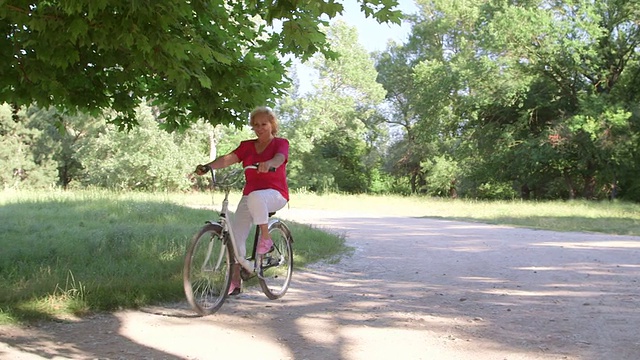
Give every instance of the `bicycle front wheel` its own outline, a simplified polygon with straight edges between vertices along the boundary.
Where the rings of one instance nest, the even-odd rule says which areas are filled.
[[[277,220],[269,224],[269,233],[273,242],[273,250],[263,256],[260,272],[259,281],[261,287],[266,296],[270,299],[277,299],[283,296],[287,291],[291,281],[293,266],[293,252],[292,245],[293,239],[287,226],[279,220]]]
[[[231,256],[230,251],[222,234],[222,227],[218,224],[207,224],[195,235],[187,250],[184,263],[183,276],[184,289],[187,300],[193,309],[201,315],[208,315],[218,310],[224,302],[227,296],[231,281],[230,272],[230,262]]]

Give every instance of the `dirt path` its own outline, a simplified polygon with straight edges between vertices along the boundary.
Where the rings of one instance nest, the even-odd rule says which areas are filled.
[[[195,318],[184,303],[133,311],[97,315],[71,323],[51,323],[29,328],[0,327],[0,359],[217,359],[221,358],[298,359],[447,359],[499,360],[534,359],[640,360],[640,238],[576,233],[561,233],[419,218],[362,216],[290,209],[280,215],[345,234],[350,245],[356,248],[354,255],[337,264],[318,264],[295,273],[292,288],[282,300],[270,301],[256,288],[226,302],[218,314]]]

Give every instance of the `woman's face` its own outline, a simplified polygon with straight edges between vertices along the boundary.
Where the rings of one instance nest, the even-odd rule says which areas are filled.
[[[258,137],[266,136],[270,136],[272,131],[272,126],[270,121],[270,117],[267,113],[262,113],[256,115],[253,120],[252,124],[252,128]]]

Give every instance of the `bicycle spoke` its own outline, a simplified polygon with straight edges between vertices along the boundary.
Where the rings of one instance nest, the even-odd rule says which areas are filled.
[[[185,294],[189,303],[195,311],[202,315],[210,314],[218,310],[225,300],[230,282],[230,252],[224,244],[221,233],[221,226],[217,224],[208,224],[194,238],[186,254],[183,275]]]
[[[291,243],[290,233],[287,227],[281,222],[277,221],[270,226],[269,232],[274,244],[274,250],[270,253],[266,254],[261,260],[260,278],[259,281],[265,295],[271,299],[276,299],[282,297],[286,292],[290,283],[293,267],[293,253]]]

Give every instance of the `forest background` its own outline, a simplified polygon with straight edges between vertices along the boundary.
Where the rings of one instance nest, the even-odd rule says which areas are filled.
[[[289,187],[298,192],[388,193],[477,199],[621,199],[640,202],[640,1],[416,1],[418,12],[407,19],[412,28],[405,44],[389,44],[384,51],[369,53],[359,44],[356,29],[336,20],[321,29],[329,48],[318,51],[311,42],[301,58],[319,75],[309,91],[302,93],[294,68],[284,61],[273,65],[275,74],[281,64],[292,81],[272,80],[282,87],[267,96],[252,91],[253,83],[222,73],[218,81],[228,87],[215,90],[203,74],[191,75],[210,94],[191,84],[159,84],[154,99],[82,106],[50,80],[38,102],[17,101],[17,85],[4,86],[1,94],[8,102],[0,107],[0,181],[4,189],[61,187],[67,189],[92,187],[159,192],[190,191],[206,187],[206,180],[191,176],[195,165],[232,150],[242,140],[252,136],[245,113],[252,105],[272,104],[281,122],[280,135],[290,140]],[[72,101],[79,112],[52,106],[61,104],[46,100],[58,95]],[[75,70],[58,64],[45,78]],[[234,62],[217,53],[221,68],[234,68]],[[225,112],[201,110],[228,101]],[[69,27],[69,37],[81,38],[81,28]],[[244,91],[245,99],[236,103],[231,91]],[[256,56],[255,61],[271,60],[268,56]],[[216,97],[230,89],[224,101]],[[1,8],[3,16],[11,11],[6,5]],[[198,96],[209,101],[186,101]],[[31,53],[25,50],[23,64]],[[270,88],[267,82],[258,91]],[[20,34],[14,29],[14,42]]]

